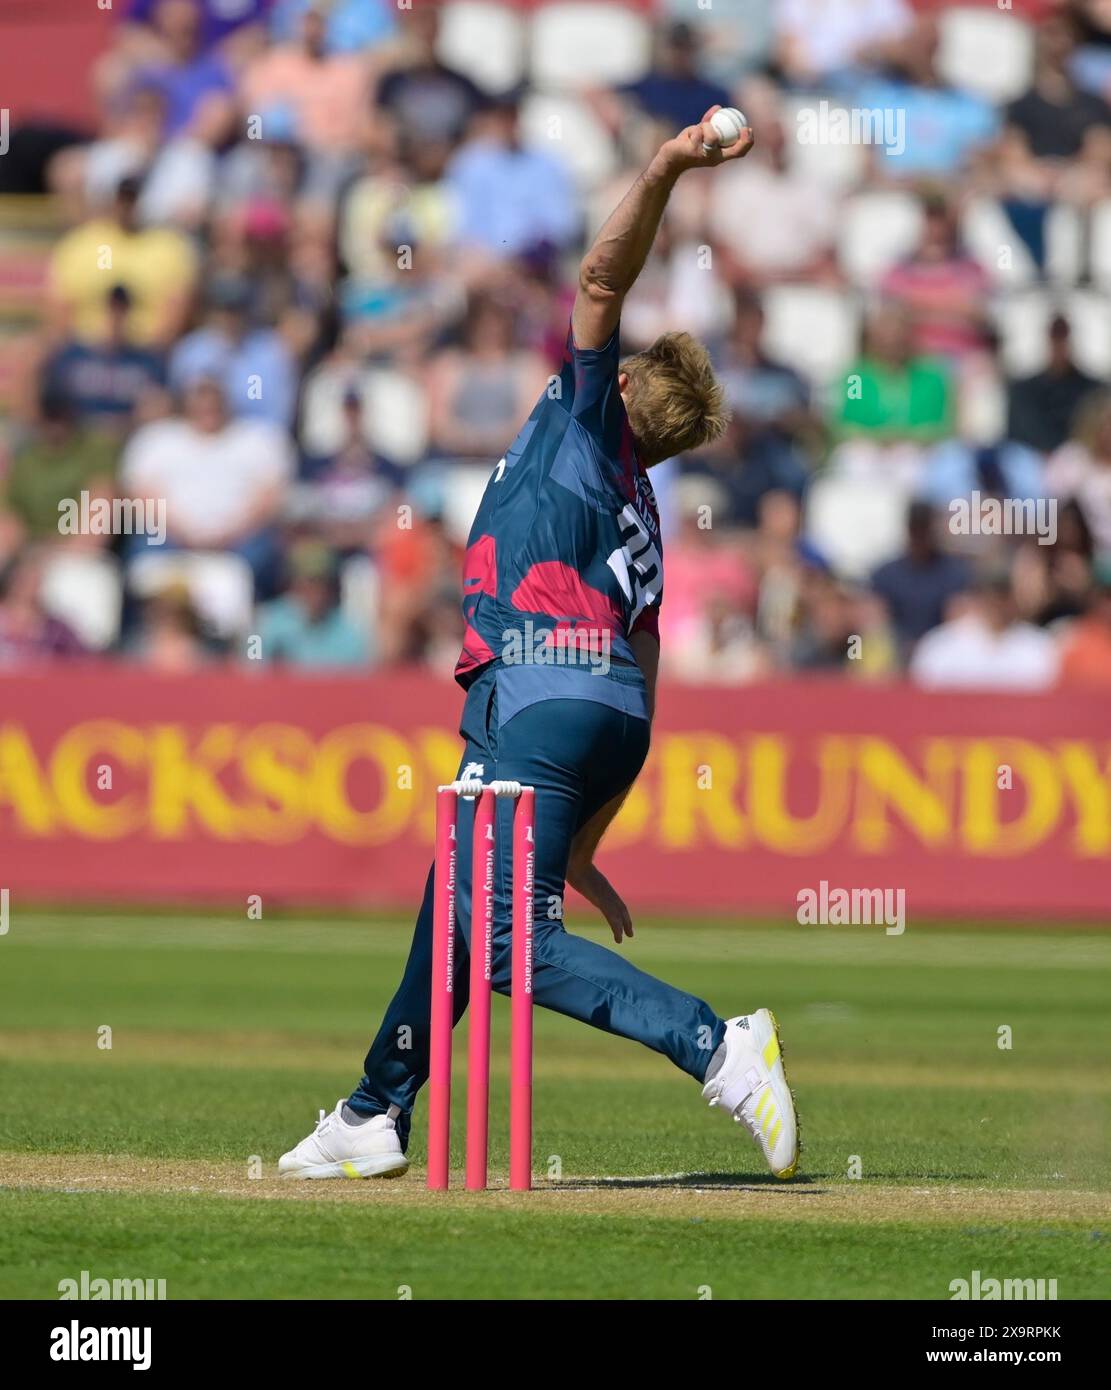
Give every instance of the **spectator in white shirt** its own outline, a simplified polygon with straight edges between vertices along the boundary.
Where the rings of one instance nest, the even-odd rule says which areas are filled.
[[[748,113],[759,129],[759,141],[740,178],[730,164],[723,168],[709,191],[708,224],[718,269],[736,284],[755,283],[762,286],[774,283],[819,280],[833,271],[832,249],[837,229],[838,209],[833,195],[810,176],[793,172],[788,165],[788,135],[777,116],[763,121]]]
[[[1007,571],[988,575],[965,602],[961,614],[935,628],[921,639],[910,662],[910,675],[918,685],[936,689],[979,689],[1020,692],[1045,691],[1056,683],[1060,653],[1048,632],[1019,620]]]
[[[776,7],[776,20],[779,32],[778,55],[781,68],[790,79],[801,84],[845,71],[856,62],[883,55],[886,46],[905,36],[913,24],[913,8],[903,0],[781,0]]]
[[[269,597],[276,588],[280,555],[276,524],[294,468],[294,452],[287,431],[267,420],[231,419],[222,385],[213,379],[200,376],[185,388],[182,415],[144,425],[132,438],[122,461],[122,486],[126,496],[165,500],[167,545],[179,549],[232,552],[244,558],[253,572],[257,597]],[[140,536],[131,538],[141,546],[147,538]]]

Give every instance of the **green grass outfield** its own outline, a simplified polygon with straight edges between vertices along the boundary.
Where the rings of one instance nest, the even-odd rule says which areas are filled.
[[[1105,1297],[1110,1289],[1111,937],[1095,932],[913,927],[891,939],[879,929],[761,927],[643,922],[626,950],[637,963],[733,1014],[767,1004],[777,1012],[805,1141],[798,1181],[777,1185],[743,1132],[703,1106],[696,1086],[654,1053],[537,1010],[535,1148],[538,1191],[505,1191],[508,1002],[496,998],[491,1193],[424,1191],[424,1113],[415,1120],[409,1176],[392,1182],[287,1183],[276,1179],[276,1159],[349,1089],[408,949],[408,925],[296,918],[251,923],[213,916],[14,911],[10,931],[0,948],[0,1298],[55,1298],[62,1278],[165,1278],[170,1298],[286,1297],[425,1298],[941,1298],[958,1277],[1056,1278],[1059,1299]],[[465,1045],[457,1033],[456,1137],[461,1141]],[[997,1046],[1002,1026],[1014,1032],[1010,1051]],[[101,1027],[111,1027],[111,1050],[97,1046]]]

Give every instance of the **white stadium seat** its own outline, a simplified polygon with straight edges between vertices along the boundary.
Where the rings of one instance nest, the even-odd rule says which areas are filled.
[[[787,143],[787,162],[791,173],[804,181],[820,184],[833,191],[846,191],[859,185],[866,177],[873,151],[861,143],[806,143],[799,139],[801,113],[814,113],[821,98],[785,96],[781,104],[781,118]]]
[[[808,286],[773,286],[766,291],[763,301],[766,319],[764,345],[769,354],[786,362],[819,384],[826,385],[846,370],[859,349],[860,307],[853,300],[838,291]]]
[[[441,505],[444,527],[450,538],[460,544],[465,544],[492,470],[484,465],[468,464],[453,464],[446,469],[442,479]]]
[[[362,394],[367,442],[402,467],[421,457],[426,447],[428,426],[428,409],[425,391],[420,383],[406,373],[386,368],[351,369],[326,365],[308,377],[304,391],[301,420],[301,434],[306,453],[323,457],[335,451],[343,441],[342,401],[347,390],[353,386]]]
[[[1002,289],[1021,289],[1036,283],[1037,269],[1031,256],[1000,204],[994,199],[977,197],[969,200],[962,211],[960,229],[963,246],[980,264],[991,278],[994,285]]]
[[[1045,364],[1048,326],[1055,308],[1055,300],[1047,291],[1038,289],[999,297],[990,304],[990,312],[1000,335],[1001,359],[1008,376],[1024,377],[1040,371]]]
[[[532,25],[531,76],[537,86],[551,90],[574,89],[586,86],[620,84],[638,79],[650,65],[652,40],[650,24],[643,16],[614,4],[558,3],[544,6],[536,12]]]
[[[1025,294],[1008,296],[995,302],[991,309],[1002,339],[1002,358],[1008,375],[1024,377],[1041,371],[1046,362],[1048,325],[1054,313],[1063,312],[1072,326],[1072,350],[1078,365],[1089,374],[1105,378],[1111,371],[1111,307],[1105,294],[1095,291],[1077,291],[1062,297],[1043,290]]]
[[[1029,251],[1020,238],[1002,206],[993,198],[975,197],[968,201],[961,214],[961,235],[967,250],[980,262],[998,288],[1020,289],[1034,286],[1038,280],[1038,270]],[[1077,284],[1083,269],[1083,228],[1081,220],[1074,209],[1060,203],[1050,209],[1046,222],[1046,274],[1057,285],[1070,286]]]
[[[1054,205],[1048,214],[1046,227],[1047,273],[1050,280],[1056,284],[1069,287],[1074,286],[1081,280],[1084,271],[1085,247],[1084,219],[1077,209],[1062,202]]]
[[[965,364],[960,373],[957,386],[957,431],[961,438],[977,445],[990,445],[1004,437],[1007,427],[1007,389],[994,364],[985,357]]]
[[[555,93],[531,92],[521,105],[521,129],[523,142],[530,147],[558,156],[571,172],[581,190],[589,191],[613,176],[618,167],[618,155],[612,135],[580,98]]]
[[[118,566],[114,558],[104,553],[65,550],[49,556],[43,573],[40,598],[46,611],[68,625],[86,647],[96,651],[104,650],[116,640],[120,629],[122,598],[122,584]]]
[[[380,576],[377,568],[369,556],[361,555],[348,559],[343,565],[340,572],[340,603],[344,612],[365,631],[373,633],[374,617],[378,610],[380,589]]]
[[[815,480],[807,494],[804,519],[805,536],[823,553],[838,574],[857,579],[863,578],[879,565],[899,554],[904,547],[906,530],[907,490],[895,482],[885,486],[877,479],[849,479],[828,475]]]
[[[859,193],[847,199],[842,206],[839,219],[838,256],[842,267],[853,282],[867,289],[876,285],[889,270],[913,251],[920,237],[923,220],[920,201],[908,193],[893,191]]]
[[[1091,219],[1091,239],[1090,268],[1094,283],[1106,290],[1111,290],[1111,200],[1104,200],[1093,209]]]
[[[253,577],[249,565],[240,557],[229,553],[165,551],[151,548],[137,555],[128,567],[128,584],[138,598],[150,598],[172,584],[184,584],[197,611],[222,637],[235,637],[249,631],[253,607]]]
[[[993,103],[1000,104],[1018,98],[1028,87],[1032,78],[1034,57],[1034,34],[1030,25],[1012,14],[983,7],[959,7],[943,11],[940,17],[940,48],[937,63],[941,78],[952,86],[976,93]]]
[[[1064,311],[1072,326],[1074,356],[1081,369],[1094,376],[1104,378],[1111,376],[1111,305],[1106,294],[1098,291],[1089,290],[1072,292],[1064,302]]]
[[[479,0],[456,0],[443,8],[437,48],[438,57],[448,66],[465,73],[479,86],[491,93],[503,92],[518,85],[525,73],[525,24],[520,14],[505,4],[483,3]]]

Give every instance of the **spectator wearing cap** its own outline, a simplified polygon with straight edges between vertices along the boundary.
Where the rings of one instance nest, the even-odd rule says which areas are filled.
[[[1071,354],[1071,332],[1068,320],[1062,315],[1055,315],[1051,321],[1048,336],[1048,362],[1044,370],[1033,376],[1011,381],[1008,388],[1008,438],[1047,455],[1060,448],[1070,438],[1080,406],[1101,384],[1079,369]]]
[[[519,93],[511,91],[490,104],[473,122],[470,136],[454,156],[446,169],[446,185],[458,208],[457,238],[464,248],[478,250],[499,261],[526,255],[543,244],[565,249],[580,232],[581,220],[573,186],[565,165],[547,151],[530,148],[521,141]]]
[[[172,343],[184,324],[197,271],[197,259],[188,239],[178,231],[167,227],[141,227],[135,213],[140,186],[133,178],[121,180],[111,210],[76,227],[56,245],[48,267],[47,294],[53,329],[57,334],[88,343],[104,342],[112,330],[108,292],[115,284],[123,287],[131,298],[130,335],[136,345],[157,349]]]
[[[910,675],[917,684],[934,689],[993,689],[1003,691],[1042,691],[1051,688],[1057,679],[1059,663],[1058,647],[1050,633],[1018,619],[1009,568],[988,570],[976,583],[974,590],[963,599],[963,611],[926,634],[917,645],[910,662]]]
[[[1111,555],[1106,555],[1095,561],[1085,615],[1070,628],[1064,641],[1060,677],[1062,685],[1075,688],[1111,690]]]
[[[229,413],[222,381],[201,377],[185,387],[181,415],[150,423],[135,431],[122,460],[121,479],[128,496],[165,500],[167,530],[166,545],[175,549],[230,552],[243,558],[251,568],[258,596],[268,597],[276,584],[279,547],[276,526],[294,469],[293,447],[286,431],[268,420],[233,418]],[[130,554],[135,554],[149,542],[146,536],[131,537]]]
[[[226,276],[215,279],[208,288],[208,311],[205,324],[181,340],[170,356],[169,376],[172,388],[180,392],[192,381],[203,377],[222,381],[232,413],[238,417],[269,421],[287,428],[293,419],[298,386],[297,364],[282,335],[273,329],[254,326],[250,318],[252,286],[245,278]]]
[[[46,393],[68,403],[78,424],[119,437],[133,425],[141,404],[162,392],[167,378],[163,355],[132,343],[130,330],[131,296],[124,285],[114,285],[108,294],[108,321],[106,337],[102,343],[87,343],[71,339],[47,359],[42,372]]]
[[[907,548],[903,554],[879,567],[872,576],[872,589],[884,603],[904,661],[920,638],[944,621],[951,601],[970,586],[971,574],[967,562],[960,557],[945,554],[939,546],[937,536],[938,521],[933,508],[926,502],[914,501],[907,512]]]
[[[340,606],[340,593],[336,555],[322,542],[307,539],[296,542],[289,554],[287,566],[290,581],[286,593],[262,606],[259,616],[260,657],[265,663],[311,670],[362,669],[370,663],[370,649],[367,634]]]

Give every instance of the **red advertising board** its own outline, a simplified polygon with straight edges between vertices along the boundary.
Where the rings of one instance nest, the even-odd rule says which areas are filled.
[[[728,689],[664,687],[650,761],[605,845],[605,865],[636,909],[672,912],[795,913],[801,892],[820,887],[904,889],[908,914],[1104,919],[1111,896],[1111,705],[1097,695],[1015,696],[944,694],[836,681],[799,681]],[[455,731],[461,700],[454,685],[419,674],[330,679],[231,672],[172,678],[97,666],[0,677],[0,883],[23,899],[236,902],[258,893],[265,903],[410,907],[417,898],[431,856],[434,785],[453,776],[460,747]]]

